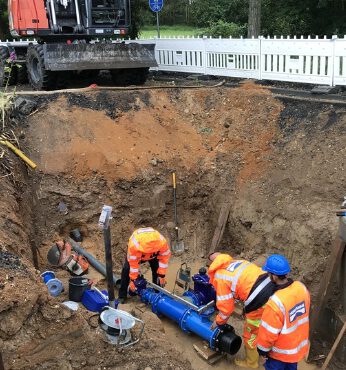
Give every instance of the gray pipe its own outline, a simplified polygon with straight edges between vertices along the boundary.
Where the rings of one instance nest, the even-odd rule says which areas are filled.
[[[93,256],[89,253],[84,250],[79,244],[72,239],[68,237],[68,241],[76,252],[86,257],[91,265],[99,272],[105,277],[107,276],[106,273],[106,266],[101,263]],[[114,274],[113,273],[113,278],[114,284],[118,287],[119,287],[121,282],[121,278]]]

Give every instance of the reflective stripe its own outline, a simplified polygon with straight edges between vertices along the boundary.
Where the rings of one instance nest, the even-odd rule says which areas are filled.
[[[219,312],[219,316],[224,320],[228,319],[229,317],[229,315],[225,315],[221,312]]]
[[[272,351],[277,353],[290,355],[297,354],[304,346],[308,345],[309,341],[309,340],[305,339],[307,340],[303,340],[296,348],[290,349],[282,349],[275,347],[272,348]]]
[[[257,319],[259,320],[257,320],[246,318],[246,321],[247,323],[256,327],[259,327],[260,326],[261,320]]]
[[[137,258],[137,257],[132,255],[128,255],[127,258],[131,260],[136,260]]]
[[[284,327],[281,332],[283,334],[289,334],[295,331],[298,327],[299,326],[309,321],[309,317],[305,317],[305,318],[298,320],[296,324],[289,328]]]
[[[264,327],[267,330],[273,334],[279,334],[281,330],[282,329],[278,329],[273,327],[266,322],[262,320],[260,325]]]
[[[130,268],[130,272],[138,272],[139,270],[140,269]]]
[[[233,294],[231,293],[232,294],[222,295],[217,295],[217,300],[226,300],[231,299],[233,298]]]
[[[250,265],[250,262],[245,262],[245,261],[241,263],[240,267],[239,267],[235,270],[236,272],[237,273],[233,276],[229,276],[224,274],[216,273],[214,278],[221,279],[232,282],[232,284],[231,289],[233,293],[235,293],[237,285],[238,280],[241,275],[241,274],[248,265]],[[234,267],[234,262],[232,262],[226,270],[229,271],[228,268],[233,265]]]
[[[141,228],[136,231],[137,234],[145,233],[154,232],[156,231],[154,229],[149,227],[150,228]]]
[[[168,250],[164,252],[159,254],[160,256],[164,256],[172,254],[171,253],[171,252],[168,248]]]
[[[245,307],[251,303],[257,296],[271,281],[269,277],[267,277],[262,283],[258,285],[258,286],[247,299],[244,303]]]
[[[166,264],[159,262],[159,267],[162,268],[167,268],[168,266],[168,264]]]
[[[270,299],[276,303],[276,304],[279,308],[284,316],[285,318],[286,311],[284,306],[279,298],[274,294]]]
[[[243,262],[243,264],[237,269],[235,270],[237,271],[235,275],[232,280],[232,285],[231,289],[233,293],[235,293],[239,277],[241,276],[241,274],[248,265],[250,265],[250,262]]]
[[[132,235],[131,240],[137,249],[139,249],[140,245],[136,238],[133,236]]]
[[[218,273],[216,273],[215,276],[215,278],[219,279],[228,280],[226,281],[231,281],[231,282],[233,281],[233,277],[226,275]]]
[[[257,343],[257,348],[263,351],[267,352],[271,350],[271,347],[265,347],[258,344]]]

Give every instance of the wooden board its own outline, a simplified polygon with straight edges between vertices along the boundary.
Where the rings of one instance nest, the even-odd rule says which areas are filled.
[[[346,321],[345,321],[341,330],[333,345],[333,346],[324,363],[321,370],[326,370],[329,363],[333,356],[335,351],[343,336],[346,330]]]
[[[210,364],[214,364],[215,363],[224,357],[225,357],[226,354],[214,351],[209,347],[207,345],[193,344],[193,347],[196,351],[198,355]]]
[[[319,319],[325,307],[327,300],[328,296],[328,292],[331,284],[336,275],[337,269],[341,261],[343,253],[345,249],[345,243],[339,236],[335,239],[332,250],[327,262],[323,277],[321,277],[321,283],[315,302],[312,312],[311,319],[310,337],[313,338],[317,327],[319,324]]]
[[[215,252],[221,241],[224,233],[225,228],[228,218],[230,211],[231,204],[227,202],[222,204],[221,207],[217,225],[215,230],[214,233],[209,252],[209,254]]]

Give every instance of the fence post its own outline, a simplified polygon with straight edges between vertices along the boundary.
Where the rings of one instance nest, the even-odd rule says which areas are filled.
[[[336,35],[332,35],[332,40],[331,38],[332,44],[332,55],[331,60],[332,58],[331,76],[331,80],[330,84],[331,86],[335,86],[335,62],[336,64],[335,56],[335,52],[336,42],[338,38],[338,36]]]
[[[262,44],[263,36],[260,36],[258,37],[259,41],[259,45],[260,43],[259,48],[259,80],[262,80]]]
[[[203,54],[204,71],[204,75],[207,75],[207,60],[206,43],[207,37],[205,36],[203,36],[203,52],[204,56]]]

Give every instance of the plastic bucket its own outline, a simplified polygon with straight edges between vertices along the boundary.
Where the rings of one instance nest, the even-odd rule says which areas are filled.
[[[81,302],[84,291],[90,289],[89,279],[88,279],[84,277],[73,277],[69,279],[69,300],[76,302]]]

